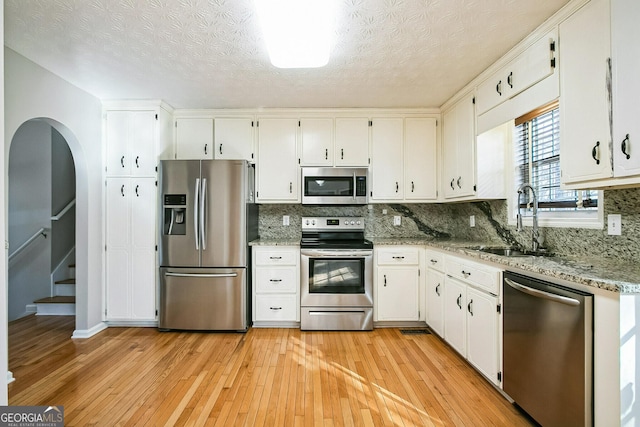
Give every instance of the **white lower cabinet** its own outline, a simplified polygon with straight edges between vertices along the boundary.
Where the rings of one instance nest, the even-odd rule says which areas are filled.
[[[429,310],[427,314],[428,324],[438,333],[457,351],[488,379],[496,385],[501,387],[501,341],[500,328],[501,300],[500,293],[502,277],[502,271],[494,267],[456,256],[444,255],[445,273],[438,271],[433,267],[429,268],[427,281],[428,285],[427,302]],[[440,279],[444,279],[444,291],[435,292],[441,288]],[[441,261],[428,254],[427,259],[433,259],[433,263]],[[439,331],[441,318],[443,333]]]
[[[107,178],[106,187],[107,198],[106,207],[106,320],[134,322],[139,321],[154,321],[156,317],[156,226],[155,217],[157,188],[155,178]]]
[[[428,250],[426,252],[426,322],[432,330],[442,337],[444,336],[444,282],[445,278],[444,267],[444,254],[436,251]]]
[[[255,246],[253,250],[253,322],[256,327],[290,326],[295,322],[299,322],[300,318],[299,287],[299,260],[300,256],[298,247],[276,246]]]
[[[423,320],[420,314],[425,311],[421,308],[420,295],[424,295],[421,271],[424,250],[422,248],[393,246],[389,247],[376,248],[376,273],[374,302],[375,300],[374,321],[416,321]]]

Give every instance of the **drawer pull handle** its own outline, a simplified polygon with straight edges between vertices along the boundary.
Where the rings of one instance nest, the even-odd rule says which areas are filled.
[[[283,258],[280,256],[270,256],[269,258],[273,260],[279,260]]]
[[[434,259],[430,259],[430,262],[433,264],[437,264],[438,262],[438,260]]]
[[[388,286],[387,285],[387,278],[385,274],[384,276],[384,287]]]
[[[275,311],[280,310],[282,310],[282,307],[270,307],[270,309]]]
[[[472,274],[469,272],[467,272],[463,270],[460,272],[466,277],[468,277]]]
[[[439,296],[441,295],[439,290],[440,286],[440,283],[438,283],[435,289],[436,294]]]
[[[282,282],[282,279],[270,279],[270,283],[271,282],[275,283]]]
[[[595,161],[598,166],[600,163],[599,155],[599,151],[600,141],[597,141],[595,145],[592,149],[592,157]]]
[[[393,259],[405,259],[405,257],[403,256],[392,256]]]
[[[629,142],[629,134],[626,134],[626,136],[624,140],[622,141],[621,146],[621,150],[624,155],[625,155],[626,159],[630,159],[630,155],[627,151],[627,146]]]
[[[462,310],[461,299],[462,295],[460,294],[457,299],[456,302],[460,310],[461,308]]]
[[[469,313],[470,313],[471,316],[473,316],[472,305],[473,301],[472,298],[468,304],[467,308]]]
[[[121,160],[120,162],[123,169],[125,167],[124,162],[125,156],[122,156],[120,160]]]

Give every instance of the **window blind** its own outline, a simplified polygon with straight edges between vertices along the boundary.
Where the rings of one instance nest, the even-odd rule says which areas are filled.
[[[525,183],[530,183],[535,190],[538,198],[538,206],[541,211],[569,211],[585,208],[589,209],[597,208],[597,191],[587,191],[563,190],[560,187],[560,121],[558,103],[556,102],[516,119],[515,139],[516,188]],[[527,194],[527,198],[523,197],[521,201],[521,207],[530,207],[530,201]]]

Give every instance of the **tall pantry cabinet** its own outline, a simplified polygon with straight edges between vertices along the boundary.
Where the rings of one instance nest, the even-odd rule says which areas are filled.
[[[146,103],[138,104],[123,103],[105,106],[104,119],[105,163],[105,208],[105,320],[111,324],[152,325],[156,321],[157,293],[157,256],[156,246],[157,224],[157,172],[160,158],[170,158],[171,113],[160,103]]]

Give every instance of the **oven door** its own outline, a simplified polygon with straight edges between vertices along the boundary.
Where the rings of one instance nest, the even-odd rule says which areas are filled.
[[[345,249],[336,250],[324,249],[303,249],[301,251],[301,306],[306,307],[372,307],[373,303],[372,293],[373,273],[373,251]]]

